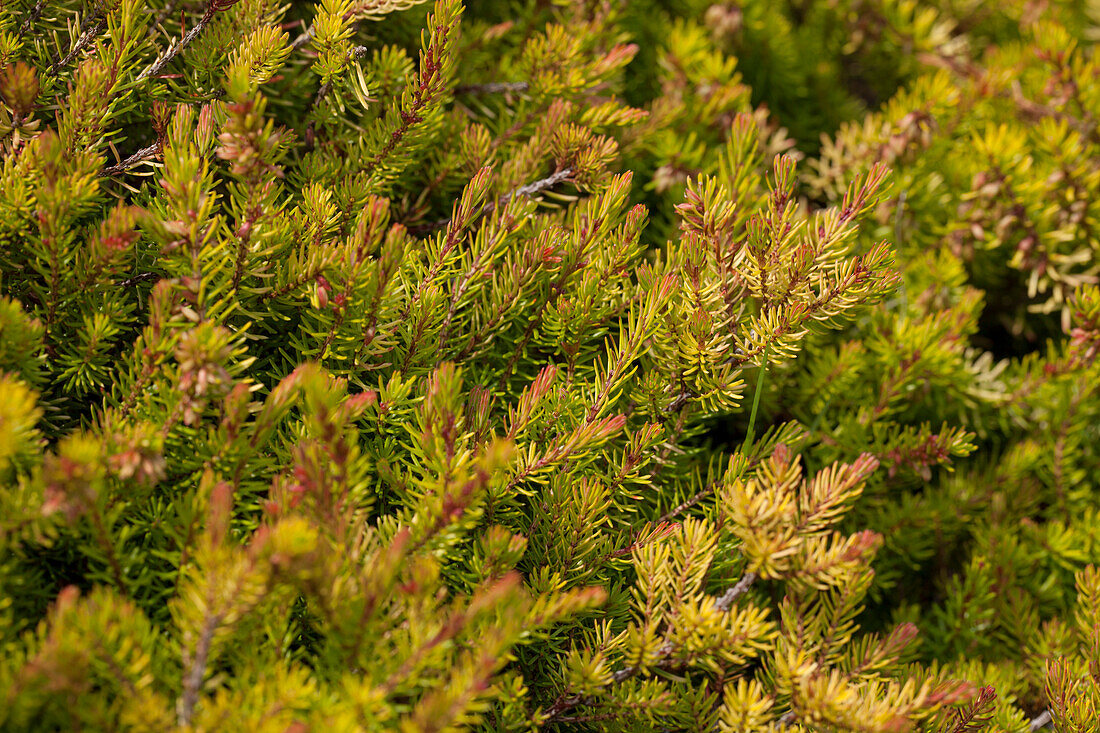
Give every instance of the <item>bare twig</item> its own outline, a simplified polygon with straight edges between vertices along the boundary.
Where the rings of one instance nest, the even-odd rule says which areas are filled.
[[[210,0],[200,20],[182,37],[178,43],[173,42],[167,51],[137,77],[139,81],[148,78],[158,76],[170,62],[203,32],[224,3],[219,3],[219,0]]]
[[[736,599],[748,591],[748,590],[755,581],[757,577],[756,573],[752,572],[746,572],[740,580],[717,600],[715,605],[717,609],[724,612],[728,610]]]
[[[665,522],[669,521],[684,511],[693,507],[714,492],[720,482],[716,481],[705,486],[693,496],[661,516],[658,522]]]
[[[55,76],[72,62],[74,58],[82,52],[103,30],[106,26],[106,21],[95,14],[87,17],[81,27],[81,34],[71,50],[60,60],[53,65],[47,72],[47,76]]]
[[[151,145],[140,149],[122,161],[112,166],[106,167],[99,172],[99,177],[107,177],[121,173],[133,167],[139,163],[152,158],[161,152],[161,142],[157,141]]]
[[[46,5],[47,0],[37,0],[36,4],[27,17],[20,26],[19,35],[21,37],[27,34],[42,14]]]
[[[1050,711],[1046,710],[1038,716],[1030,721],[1030,731],[1034,732],[1046,727],[1052,723],[1052,717]]]
[[[292,41],[291,46],[292,50],[296,50],[312,40],[315,30],[314,24],[311,24],[306,30]]]
[[[496,204],[497,207],[505,205],[517,196],[530,196],[547,189],[567,179],[573,173],[572,169],[567,168],[556,172],[550,176],[518,188],[500,197]]]
[[[158,273],[148,272],[144,272],[117,283],[117,287],[130,287],[139,283],[159,278]]]
[[[481,209],[473,218],[476,219],[497,209],[504,206],[518,196],[532,196],[568,179],[573,173],[572,169],[567,168],[558,171],[547,177],[523,186],[501,196],[495,201],[484,204]],[[446,227],[451,219],[442,219],[428,224],[410,228],[410,232],[417,236],[427,235]]]

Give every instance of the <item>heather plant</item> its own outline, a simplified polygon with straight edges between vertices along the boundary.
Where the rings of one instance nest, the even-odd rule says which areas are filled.
[[[983,14],[967,3],[460,3],[456,0],[186,1],[12,1],[0,11],[0,729],[893,731],[1092,730],[1100,703],[1100,552],[1095,527],[1100,323],[1091,226],[1094,16],[1068,3],[1037,23],[1025,3]],[[823,61],[809,69],[788,56],[794,47]],[[889,68],[871,79],[854,62]]]
[[[702,3],[703,20],[716,44],[736,56],[738,68],[751,90],[754,103],[765,104],[782,119],[803,148],[816,151],[821,132],[832,132],[841,124],[882,103],[921,70],[929,53],[952,58],[965,56],[970,38],[958,31],[954,16],[943,13],[935,4],[900,0],[843,0],[824,2],[751,0],[747,2]]]
[[[992,326],[1004,331],[1006,343],[1016,338],[1034,343],[1070,325],[1071,295],[1082,285],[1097,283],[1094,192],[1097,184],[1090,163],[1096,159],[1096,65],[1091,47],[1069,33],[1067,27],[1045,20],[1027,27],[1019,40],[990,48],[978,61],[954,63],[941,59],[945,69],[925,76],[891,100],[881,112],[845,125],[835,138],[827,139],[813,184],[824,201],[836,200],[844,189],[844,176],[875,164],[887,163],[895,169],[896,194],[879,215],[885,226],[892,228],[902,252],[940,248],[947,250],[965,266],[969,282],[997,301]],[[1060,313],[1060,323],[1029,315]]]

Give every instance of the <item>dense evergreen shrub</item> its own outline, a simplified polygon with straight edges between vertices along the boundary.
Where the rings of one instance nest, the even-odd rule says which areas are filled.
[[[366,730],[1007,731],[1100,729],[1100,287],[1100,84],[1100,13],[1093,2],[943,0],[490,2],[196,0],[6,0],[0,21],[0,730]]]

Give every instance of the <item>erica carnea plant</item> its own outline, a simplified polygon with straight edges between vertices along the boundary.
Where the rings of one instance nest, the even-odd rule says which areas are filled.
[[[0,7],[0,722],[2,730],[857,731],[1093,730],[1100,705],[1100,543],[1097,538],[1100,312],[1094,233],[1098,114],[1093,15],[1067,3],[1012,3],[984,12],[966,2],[715,3],[356,0],[274,3],[263,0],[13,0]]]

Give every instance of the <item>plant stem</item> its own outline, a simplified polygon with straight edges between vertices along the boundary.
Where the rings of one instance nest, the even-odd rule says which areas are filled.
[[[752,447],[754,436],[755,424],[758,412],[768,360],[768,354],[770,343],[766,344],[762,353],[762,361],[759,372],[747,434],[742,449],[742,454],[747,454],[748,450]]]

